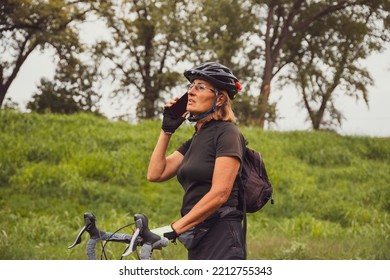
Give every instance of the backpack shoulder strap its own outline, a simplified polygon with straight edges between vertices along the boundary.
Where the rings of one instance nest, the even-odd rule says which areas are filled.
[[[242,225],[244,241],[245,251],[245,260],[247,257],[247,245],[246,241],[247,233],[247,212],[246,205],[245,190],[244,185],[241,174],[242,170],[243,162],[244,162],[248,147],[247,146],[248,142],[245,138],[245,145],[243,148],[243,160],[241,168],[241,170],[238,174],[235,181],[237,183],[238,187],[238,200],[239,206],[241,202],[241,205],[242,209],[241,210],[243,214],[243,221]]]
[[[246,238],[247,228],[247,224],[246,205],[245,196],[242,178],[241,177],[241,173],[242,167],[241,165],[240,171],[236,177],[235,181],[235,185],[236,183],[238,187],[238,195],[239,203],[242,203],[243,221],[243,225],[242,223],[243,228],[243,232],[245,248],[245,258],[246,260],[247,252]],[[222,123],[217,125],[215,129],[214,140],[215,148],[217,145],[217,137],[219,128],[224,124]],[[244,160],[248,143],[244,136],[245,144],[244,142],[243,153],[243,160]]]

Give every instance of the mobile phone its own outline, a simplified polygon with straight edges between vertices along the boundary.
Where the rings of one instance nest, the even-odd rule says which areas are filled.
[[[188,99],[188,93],[186,93],[181,97],[180,97],[174,105],[169,108],[170,112],[171,111],[173,118],[177,119],[178,118],[182,116],[187,110],[186,110]]]

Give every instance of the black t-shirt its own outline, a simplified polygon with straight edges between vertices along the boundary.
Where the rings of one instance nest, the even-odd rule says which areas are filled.
[[[177,177],[185,192],[183,199],[181,213],[184,217],[193,207],[211,188],[212,180],[216,158],[222,156],[232,156],[238,158],[242,163],[243,153],[243,148],[245,145],[245,141],[238,127],[232,123],[223,121],[215,121],[213,120],[203,125],[199,132],[195,133],[192,138],[185,142],[178,150],[178,151],[185,156],[177,172]],[[238,202],[237,196],[239,191],[235,184],[228,200],[223,206],[237,206]]]

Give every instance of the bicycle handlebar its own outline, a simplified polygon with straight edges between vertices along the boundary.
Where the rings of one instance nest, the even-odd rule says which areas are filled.
[[[100,230],[96,227],[96,218],[92,213],[86,212],[84,215],[84,225],[77,235],[73,244],[68,247],[69,250],[81,243],[81,237],[86,230],[89,234],[90,238],[87,243],[87,253],[88,259],[96,259],[95,247],[97,242],[102,240],[125,243],[130,244],[122,256],[126,256],[130,254],[135,250],[137,246],[141,246],[141,259],[150,259],[154,249],[162,249],[162,247],[166,247],[169,243],[167,238],[158,235],[150,231],[148,224],[148,220],[146,216],[142,214],[138,214],[134,215],[135,226],[136,228],[133,235],[104,232]]]

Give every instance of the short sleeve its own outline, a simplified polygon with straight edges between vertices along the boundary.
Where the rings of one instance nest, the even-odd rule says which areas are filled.
[[[245,141],[242,134],[237,126],[231,123],[227,123],[218,130],[216,141],[216,157],[226,156],[230,156],[237,157],[242,163],[243,155],[243,149],[245,145]]]
[[[192,140],[192,138],[188,140],[181,145],[177,150],[179,152],[183,155],[185,155],[189,148],[191,144]]]

